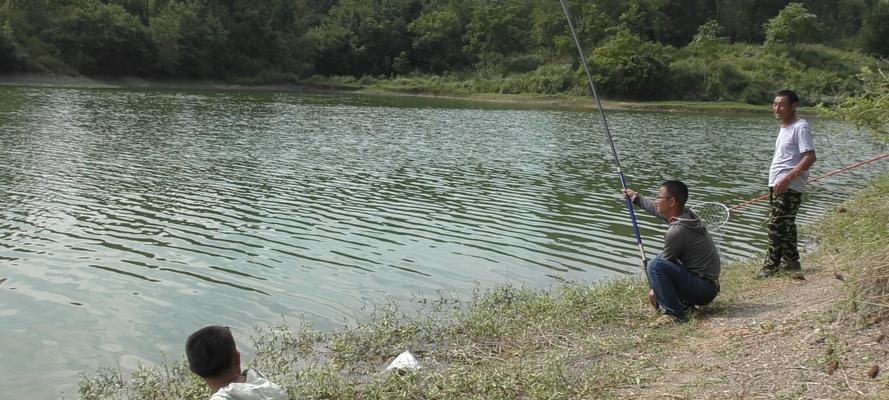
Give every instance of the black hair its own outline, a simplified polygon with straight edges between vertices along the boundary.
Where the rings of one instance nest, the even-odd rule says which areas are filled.
[[[797,94],[793,91],[791,90],[781,90],[776,93],[776,97],[782,97],[786,96],[790,104],[798,104],[799,102],[799,98]]]
[[[196,331],[189,336],[186,343],[186,354],[191,371],[204,378],[210,378],[215,377],[223,373],[231,367],[236,349],[234,338],[229,328],[222,326],[207,326]]]
[[[688,189],[686,185],[682,182],[677,180],[667,180],[661,184],[661,187],[664,187],[669,195],[675,199],[679,204],[683,209],[688,199]]]

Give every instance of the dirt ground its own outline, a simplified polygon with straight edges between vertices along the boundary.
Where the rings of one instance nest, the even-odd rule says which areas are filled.
[[[687,337],[642,368],[646,371],[645,384],[628,388],[618,388],[611,393],[620,398],[733,399],[889,399],[889,375],[883,370],[889,367],[889,341],[883,334],[889,335],[889,325],[879,320],[864,325],[843,319],[834,306],[844,298],[842,289],[844,276],[828,267],[815,267],[804,270],[803,278],[790,276],[776,277],[753,290],[725,295],[709,309],[700,311]]]

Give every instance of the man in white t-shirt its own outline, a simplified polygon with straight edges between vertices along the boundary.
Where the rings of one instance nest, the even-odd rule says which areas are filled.
[[[797,117],[796,111],[799,101],[797,94],[789,90],[782,90],[777,93],[772,107],[775,118],[779,120],[781,124],[769,173],[770,206],[771,210],[768,218],[769,244],[765,261],[761,270],[755,276],[763,278],[775,275],[781,267],[790,271],[800,270],[799,253],[797,249],[797,232],[795,220],[807,182],[810,168],[816,160],[815,148],[810,126],[806,120]]]
[[[248,369],[242,372],[240,368],[240,353],[237,349],[230,328],[222,326],[207,326],[190,335],[186,343],[186,354],[191,371],[204,379],[213,395],[209,400],[288,400],[289,396],[280,386],[269,381],[255,369]]]

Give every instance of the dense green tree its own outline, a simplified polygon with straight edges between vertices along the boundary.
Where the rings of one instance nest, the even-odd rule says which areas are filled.
[[[353,34],[344,27],[331,23],[326,23],[310,29],[303,38],[309,48],[309,57],[314,61],[315,69],[320,72],[331,75],[346,75],[351,74],[353,70],[354,54],[359,51],[353,44]]]
[[[563,55],[565,49],[559,45],[557,38],[561,36],[566,36],[567,32],[567,22],[562,10],[557,2],[552,1],[545,4],[539,4],[534,7],[531,16],[531,29],[532,45],[538,49],[542,49],[549,55],[550,59]]]
[[[637,0],[630,3],[626,10],[619,15],[619,22],[633,33],[647,40],[654,41],[661,41],[665,35],[666,23],[666,16],[659,10],[665,0]]]
[[[653,97],[660,96],[668,73],[666,49],[660,44],[647,41],[625,29],[621,29],[614,35],[593,51],[590,60],[598,81],[602,81],[603,91],[614,96],[629,96],[644,95]]]
[[[854,36],[860,29],[862,24],[862,20],[867,11],[876,5],[880,1],[870,0],[798,0],[812,13],[818,16],[821,28],[824,30],[825,38],[833,42]]]
[[[861,91],[845,97],[838,105],[828,108],[821,106],[820,110],[829,116],[836,117],[861,127],[868,129],[883,140],[889,140],[889,76],[882,71],[864,68],[859,76],[863,83]]]
[[[530,45],[529,31],[528,10],[524,4],[506,1],[502,2],[485,2],[473,9],[469,23],[466,29],[466,44],[465,49],[470,55],[476,57],[484,66],[489,66],[503,60],[504,56],[527,50]]]
[[[180,29],[178,42],[180,71],[179,75],[194,78],[222,77],[225,71],[222,66],[225,54],[229,50],[227,44],[228,32],[217,17],[195,3],[183,3],[176,10],[180,18],[179,23]]]
[[[720,53],[721,47],[728,44],[728,38],[723,35],[721,26],[714,20],[710,20],[700,26],[697,32],[686,48],[692,52],[703,67],[703,91],[702,96],[707,99],[722,100],[729,96],[731,89],[727,87],[731,83],[726,75],[736,71],[712,55]]]
[[[0,0],[0,72],[39,71],[104,75],[115,74],[211,79],[293,80],[316,75],[391,76],[415,72],[468,74],[486,81],[472,89],[503,92],[574,90],[585,85],[574,80],[578,57],[559,2],[550,0],[116,0]],[[776,85],[794,86],[816,101],[833,101],[838,94],[859,89],[864,83],[851,77],[863,66],[880,67],[880,62],[862,53],[889,57],[889,4],[884,0],[797,0],[793,5],[787,0],[564,0],[574,19],[581,47],[590,57],[608,95],[648,98],[669,92],[676,97],[699,99],[733,99],[760,103]]]
[[[676,0],[672,1],[665,1],[660,10],[664,17],[664,30],[662,34],[662,41],[667,44],[678,47],[688,44],[695,36],[697,27],[711,20],[716,21],[716,2],[712,0]]]
[[[762,28],[763,24],[773,17],[788,4],[786,0],[714,0],[714,6],[718,23],[724,28],[731,40],[752,43],[759,43],[765,39]]]
[[[881,1],[864,17],[863,24],[860,34],[860,39],[864,50],[883,57],[889,57],[889,2]]]
[[[413,37],[412,47],[419,67],[429,71],[440,73],[445,71],[464,67],[466,59],[462,51],[463,45],[462,33],[463,25],[456,11],[452,9],[444,9],[426,12],[409,24],[408,31]]]
[[[174,75],[179,71],[182,55],[180,41],[182,38],[182,28],[181,24],[185,7],[177,4],[171,4],[159,12],[160,13],[151,19],[151,23],[148,27],[148,35],[153,46],[154,52],[153,65],[152,70],[158,73],[168,75]]]
[[[820,34],[819,30],[818,17],[814,14],[808,11],[806,7],[800,3],[791,3],[779,12],[777,16],[771,19],[763,26],[766,34],[765,44],[777,44],[781,43],[793,46],[799,43],[816,41]]]
[[[408,32],[408,23],[420,15],[422,4],[416,0],[343,0],[331,9],[328,25],[333,25],[327,31],[339,34],[345,32],[346,45],[338,48],[348,52],[351,59],[349,63],[349,72],[354,75],[377,74],[390,75],[394,72],[392,68],[394,60],[411,51],[411,42]]]
[[[710,20],[699,26],[697,31],[688,47],[693,51],[701,55],[713,54],[715,50],[714,46],[728,43],[728,38],[722,35],[722,28],[716,20]]]
[[[21,68],[21,61],[18,52],[16,43],[11,26],[9,21],[4,21],[0,18],[0,72],[8,72],[15,71]]]
[[[54,26],[48,28],[44,33],[49,42],[59,50],[64,61],[78,70],[87,73],[111,74],[134,73],[142,72],[148,40],[146,30],[137,17],[127,12],[122,6],[115,4],[103,4],[97,1],[84,1],[64,7]]]

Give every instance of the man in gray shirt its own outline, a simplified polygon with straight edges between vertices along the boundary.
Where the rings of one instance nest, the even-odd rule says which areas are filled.
[[[777,93],[772,106],[775,118],[779,120],[781,124],[769,173],[770,213],[768,220],[769,242],[766,259],[761,270],[755,276],[762,278],[768,277],[777,273],[782,262],[786,270],[800,270],[800,258],[797,248],[797,231],[795,220],[801,201],[802,193],[806,186],[810,168],[816,160],[815,148],[810,126],[806,120],[797,117],[796,112],[799,101],[797,94],[789,90],[783,90]]]
[[[710,304],[719,292],[719,280],[721,265],[717,249],[703,222],[692,210],[685,207],[688,197],[688,188],[684,183],[674,180],[668,180],[661,184],[654,202],[629,189],[625,190],[625,195],[649,213],[665,221],[669,224],[664,237],[663,251],[648,263],[646,271],[651,289],[654,293],[659,308],[664,314],[664,321],[685,322],[684,309],[689,306]]]

